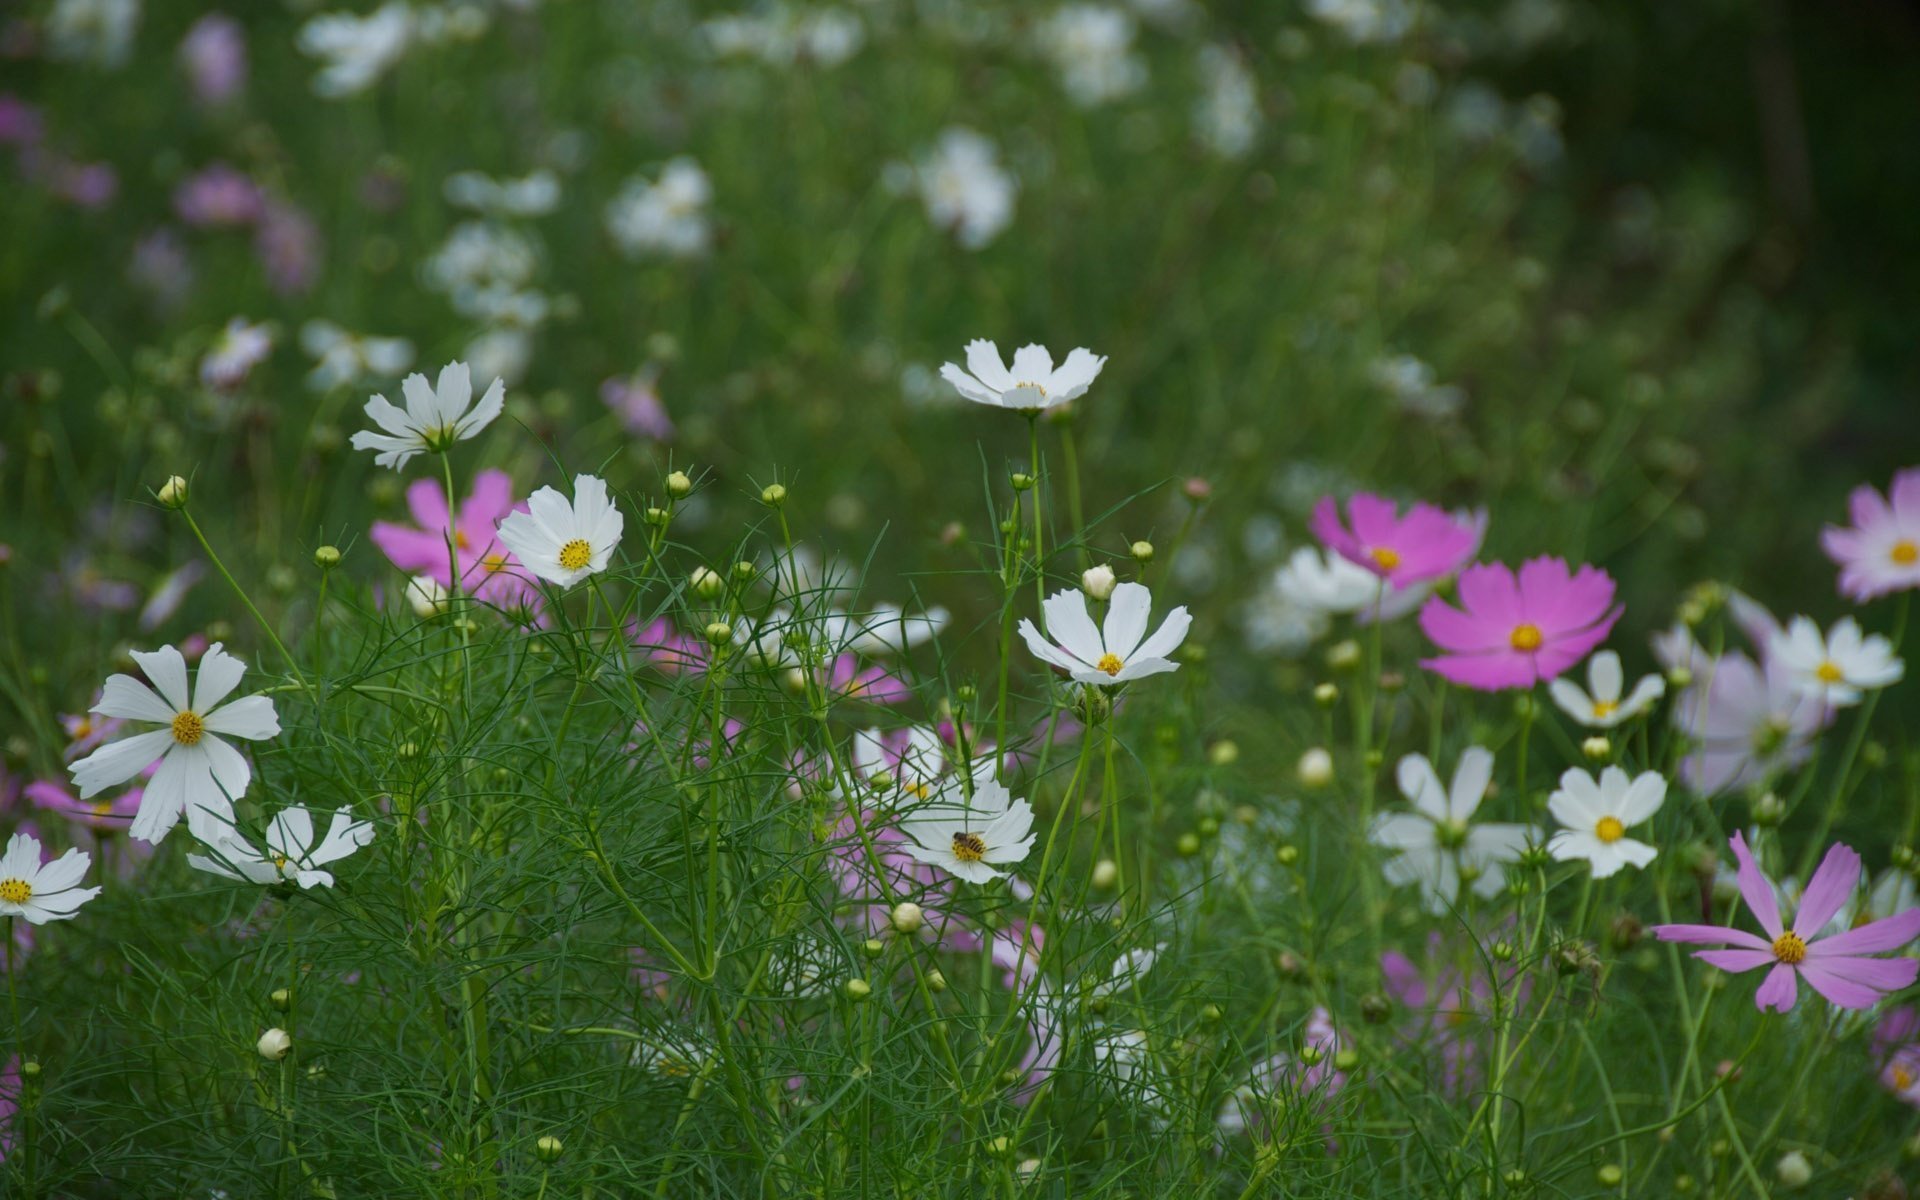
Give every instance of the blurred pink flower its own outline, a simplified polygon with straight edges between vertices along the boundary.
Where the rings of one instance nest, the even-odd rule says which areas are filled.
[[[1392,501],[1369,493],[1355,494],[1347,503],[1347,521],[1343,523],[1336,498],[1325,495],[1316,505],[1309,519],[1310,529],[1324,545],[1399,588],[1448,575],[1460,568],[1477,550],[1484,532],[1428,503],[1416,503],[1402,516]]]
[[[600,394],[604,402],[618,417],[628,433],[664,442],[673,439],[675,428],[659,397],[656,386],[657,372],[654,368],[645,368],[631,376],[609,378],[601,384]]]
[[[216,162],[184,180],[175,188],[173,199],[175,213],[187,224],[196,228],[229,228],[251,225],[261,217],[265,203],[262,192],[250,177],[228,164]]]
[[[274,291],[283,296],[302,294],[311,290],[318,278],[321,254],[321,239],[318,227],[304,210],[284,201],[273,201],[266,205],[260,217],[255,237],[255,252]]]
[[[11,94],[0,93],[0,145],[23,147],[37,144],[44,135],[44,125],[39,109]]]
[[[1765,932],[1766,938],[1726,926],[1677,924],[1655,926],[1652,931],[1665,942],[1718,944],[1732,948],[1697,951],[1693,956],[1731,974],[1771,967],[1754,998],[1759,1010],[1790,1011],[1797,1000],[1796,979],[1802,979],[1825,999],[1842,1008],[1865,1009],[1878,1002],[1885,993],[1910,986],[1920,974],[1920,961],[1907,958],[1875,958],[1872,954],[1899,949],[1920,936],[1920,907],[1823,937],[1820,932],[1856,892],[1861,871],[1861,858],[1848,846],[1836,844],[1828,852],[1804,890],[1792,922],[1783,921],[1775,887],[1754,862],[1742,834],[1736,831],[1729,841],[1737,863],[1739,889],[1745,903]]]
[[[1705,795],[1755,783],[1805,762],[1812,755],[1815,739],[1834,717],[1834,709],[1798,689],[1787,667],[1770,662],[1763,666],[1738,651],[1693,662],[1694,682],[1673,702],[1672,721],[1694,746],[1680,763],[1680,777],[1689,787]]]
[[[1422,629],[1447,655],[1423,660],[1421,665],[1456,683],[1481,690],[1527,688],[1562,675],[1603,642],[1624,609],[1614,603],[1615,583],[1605,571],[1584,565],[1575,574],[1561,558],[1543,557],[1525,562],[1517,574],[1503,564],[1478,564],[1461,572],[1456,593],[1462,607],[1456,608],[1436,596],[1429,599],[1418,614]]]
[[[515,503],[510,475],[503,471],[489,468],[476,474],[471,491],[456,515],[450,516],[444,487],[439,480],[421,479],[408,486],[405,499],[418,528],[377,520],[368,535],[396,567],[411,575],[425,575],[444,587],[451,587],[454,559],[458,562],[463,590],[477,599],[500,608],[518,609],[537,601],[538,590],[519,570],[518,560],[497,540],[497,525],[509,512],[526,510],[525,502]],[[453,558],[449,554],[448,539],[453,541]]]
[[[1849,498],[1851,527],[1828,526],[1821,535],[1821,545],[1829,557],[1842,567],[1838,584],[1840,592],[1858,603],[1892,592],[1920,588],[1920,467],[1904,469],[1896,474],[1886,497],[1867,484],[1854,489]]]
[[[237,21],[223,13],[209,13],[196,20],[179,46],[180,61],[197,100],[206,105],[217,105],[232,99],[244,87],[248,69],[247,49],[243,30]]]

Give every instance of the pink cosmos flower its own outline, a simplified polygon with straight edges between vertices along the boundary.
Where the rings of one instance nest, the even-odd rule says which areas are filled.
[[[662,403],[656,387],[657,368],[648,367],[631,376],[609,378],[602,383],[600,393],[602,400],[618,417],[622,425],[630,434],[663,442],[673,440],[675,428]]]
[[[259,187],[250,177],[228,164],[216,162],[182,182],[175,190],[173,198],[175,211],[184,223],[197,228],[239,227],[252,224],[260,218],[264,207],[264,199]]]
[[[1392,501],[1367,492],[1354,495],[1347,504],[1347,523],[1342,523],[1336,499],[1326,495],[1316,504],[1309,521],[1313,534],[1326,546],[1399,588],[1445,576],[1460,568],[1477,550],[1482,536],[1471,522],[1459,520],[1431,504],[1416,503],[1402,516]]]
[[[1385,990],[1395,1002],[1410,1011],[1397,1036],[1405,1046],[1425,1054],[1436,1077],[1434,1082],[1444,1096],[1462,1097],[1481,1085],[1487,1053],[1488,1018],[1494,1010],[1496,992],[1507,992],[1516,1010],[1524,1010],[1531,996],[1531,986],[1523,969],[1513,963],[1498,968],[1486,963],[1477,948],[1453,945],[1438,930],[1429,934],[1422,964],[1395,949],[1386,950],[1380,958]]]
[[[374,522],[369,536],[397,568],[409,574],[427,576],[445,588],[452,585],[447,537],[452,536],[464,591],[483,602],[503,608],[519,608],[536,601],[538,593],[513,556],[497,539],[496,526],[509,512],[526,510],[525,503],[514,503],[511,479],[503,470],[481,470],[459,512],[450,519],[444,486],[437,480],[421,479],[407,487],[406,501],[418,528],[381,521]]]
[[[1892,592],[1920,588],[1920,467],[1898,471],[1885,498],[1868,484],[1854,489],[1849,498],[1852,527],[1829,526],[1822,532],[1821,543],[1827,555],[1842,567],[1838,583],[1840,592],[1858,603]]]
[[[1584,565],[1575,574],[1561,558],[1541,557],[1524,563],[1517,574],[1503,564],[1480,564],[1461,571],[1457,591],[1460,609],[1437,597],[1430,598],[1418,614],[1422,629],[1447,655],[1423,660],[1421,665],[1456,683],[1481,690],[1527,688],[1562,675],[1603,642],[1624,609],[1614,603],[1615,583],[1605,571]]]
[[[234,97],[244,85],[247,74],[247,52],[244,33],[239,23],[225,14],[209,13],[196,20],[179,46],[180,61],[197,100],[206,105],[220,104]]]
[[[1743,900],[1766,932],[1766,938],[1728,927],[1713,925],[1660,925],[1652,930],[1664,942],[1721,944],[1733,948],[1698,951],[1694,956],[1724,971],[1739,973],[1765,966],[1772,968],[1754,996],[1759,1010],[1790,1011],[1797,1000],[1796,977],[1803,978],[1815,991],[1840,1008],[1864,1009],[1879,1001],[1883,994],[1909,986],[1920,973],[1920,960],[1871,958],[1874,953],[1901,948],[1920,935],[1920,907],[1825,937],[1820,932],[1855,892],[1861,872],[1861,859],[1851,848],[1837,843],[1830,849],[1806,887],[1791,924],[1782,920],[1774,885],[1757,867],[1740,832],[1729,840],[1738,865],[1738,883]]]

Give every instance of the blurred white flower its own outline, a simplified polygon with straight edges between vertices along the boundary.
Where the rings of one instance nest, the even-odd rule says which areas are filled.
[[[1437,385],[1432,368],[1417,357],[1407,354],[1399,354],[1377,360],[1369,367],[1369,375],[1373,382],[1389,394],[1403,410],[1432,419],[1444,419],[1458,416],[1464,406],[1465,394],[1459,387]]]
[[[422,279],[429,287],[447,294],[457,310],[474,316],[479,294],[486,292],[515,292],[523,288],[532,278],[538,266],[538,256],[532,243],[519,232],[489,221],[475,220],[461,223],[422,265]]]
[[[948,780],[935,801],[909,811],[898,823],[907,840],[903,849],[917,861],[940,868],[953,876],[976,883],[986,883],[1002,875],[994,866],[1016,864],[1026,859],[1033,845],[1031,806],[1024,800],[1014,800],[1004,786],[988,779],[974,783],[970,799],[958,781]]]
[[[324,62],[313,82],[314,91],[325,98],[338,98],[356,94],[372,86],[402,59],[414,34],[414,15],[408,4],[394,0],[365,17],[349,12],[326,13],[310,18],[299,31],[295,45],[303,53]]]
[[[43,863],[41,844],[33,835],[15,832],[9,839],[4,855],[0,855],[0,917],[21,918],[34,925],[75,917],[80,906],[100,894],[101,887],[83,888],[78,886],[90,864],[90,854],[73,848],[56,860]]]
[[[1378,576],[1337,553],[1315,547],[1299,547],[1273,575],[1272,587],[1294,605],[1336,615],[1354,614],[1369,622],[1377,615],[1383,621],[1397,620],[1417,609],[1432,591],[1427,583],[1398,588],[1387,585]]]
[[[253,368],[268,357],[273,347],[272,329],[266,324],[250,324],[242,317],[234,317],[225,326],[201,361],[199,371],[202,384],[215,391],[232,391],[243,384]]]
[[[559,178],[550,170],[539,169],[520,179],[497,180],[477,171],[462,171],[448,177],[443,185],[443,194],[450,204],[494,216],[535,217],[550,214],[558,205],[560,198]]]
[[[682,156],[667,162],[656,182],[637,177],[628,181],[606,210],[606,222],[611,235],[624,252],[635,257],[651,254],[685,258],[703,255],[710,246],[711,228],[707,212],[712,193],[709,177],[693,159]]]
[[[1132,15],[1123,9],[1097,4],[1069,4],[1054,11],[1036,26],[1035,35],[1038,49],[1052,64],[1071,100],[1088,108],[1128,95],[1141,87],[1147,79],[1146,63],[1132,49],[1138,27]]]
[[[1627,865],[1643,868],[1658,855],[1655,846],[1625,836],[1628,829],[1651,818],[1664,803],[1667,784],[1657,772],[1647,771],[1634,778],[1617,766],[1608,766],[1598,778],[1579,768],[1570,768],[1562,775],[1559,788],[1548,797],[1549,812],[1564,827],[1550,838],[1547,849],[1557,861],[1586,860],[1594,878],[1609,878]]]
[[[305,323],[300,330],[300,346],[317,362],[305,379],[310,389],[322,392],[375,379],[390,378],[406,370],[414,362],[414,345],[406,339],[355,334],[330,321],[315,318]]]
[[[271,697],[257,694],[222,704],[244,676],[246,665],[215,642],[202,656],[190,691],[186,659],[175,646],[131,654],[152,686],[124,673],[109,676],[91,712],[107,717],[157,724],[163,727],[109,743],[69,767],[82,801],[134,778],[158,761],[160,767],[146,782],[130,836],[157,844],[189,809],[202,808],[231,821],[231,801],[245,795],[252,773],[244,756],[216,734],[256,741],[277,736],[280,727]]]
[[[955,125],[942,132],[935,145],[912,166],[905,168],[905,181],[918,194],[933,225],[951,233],[962,247],[973,251],[987,245],[1011,224],[1018,187],[1017,179],[999,164],[996,146],[991,139],[971,129]]]
[[[570,587],[586,577],[604,570],[623,533],[623,516],[611,500],[604,480],[584,473],[574,478],[574,498],[571,503],[553,487],[543,487],[528,498],[526,511],[511,512],[499,525],[498,538],[535,576],[562,587]]]
[[[44,28],[50,57],[63,61],[88,62],[107,68],[124,66],[130,56],[141,13],[141,0],[58,0],[46,16]]]
[[[370,397],[364,413],[380,427],[380,431],[364,430],[352,434],[351,443],[355,449],[376,451],[376,464],[399,470],[416,454],[446,452],[454,442],[473,438],[499,415],[504,402],[504,381],[497,377],[477,403],[473,401],[469,364],[455,361],[442,368],[436,383],[430,385],[423,374],[409,375],[402,383],[405,410],[394,406],[381,393]]]
[[[483,377],[490,375],[504,382],[519,383],[525,376],[533,357],[533,334],[525,327],[502,326],[482,331],[465,345],[463,353],[474,369]]]
[[[343,858],[373,840],[375,830],[370,822],[355,820],[350,808],[337,809],[325,834],[316,843],[313,816],[305,807],[291,806],[276,813],[264,834],[265,851],[258,849],[225,820],[197,811],[189,815],[189,828],[212,855],[188,855],[187,862],[193,868],[226,878],[263,885],[294,881],[303,889],[334,885],[333,875],[320,867]]]
[[[1513,862],[1525,848],[1531,833],[1527,826],[1507,823],[1470,824],[1492,780],[1494,757],[1487,749],[1475,745],[1462,752],[1449,788],[1443,787],[1429,759],[1415,753],[1402,758],[1398,766],[1398,786],[1415,811],[1379,815],[1368,835],[1373,844],[1394,853],[1385,863],[1384,874],[1390,885],[1417,885],[1425,908],[1435,915],[1445,915],[1458,900],[1463,876],[1471,877],[1472,890],[1484,899],[1496,895],[1505,884],[1503,864]]]
[[[1309,15],[1338,30],[1354,43],[1383,43],[1396,41],[1408,31],[1412,22],[1412,10],[1407,0],[1306,0],[1306,10]]]
[[[1786,630],[1773,633],[1767,647],[1769,660],[1785,670],[1793,688],[1801,694],[1839,708],[1859,703],[1865,691],[1887,687],[1904,676],[1904,662],[1895,655],[1893,645],[1884,635],[1864,635],[1857,620],[1850,616],[1839,620],[1825,636],[1809,617],[1795,616]]]
[[[967,345],[967,370],[952,363],[943,364],[941,375],[967,399],[988,405],[1023,411],[1043,410],[1070,402],[1084,394],[1103,369],[1106,358],[1077,347],[1057,369],[1047,348],[1033,343],[1016,351],[1011,368],[1004,363],[994,342],[978,338]]]
[[[1194,103],[1193,120],[1197,135],[1204,146],[1222,158],[1235,159],[1245,156],[1253,148],[1261,123],[1258,88],[1254,75],[1238,53],[1225,45],[1210,45],[1202,48],[1197,57],[1202,90]]]
[[[1646,675],[1637,682],[1632,692],[1623,699],[1624,677],[1618,653],[1604,649],[1593,656],[1588,665],[1589,690],[1585,691],[1564,676],[1549,682],[1549,692],[1556,705],[1575,721],[1589,728],[1612,729],[1643,713],[1665,693],[1665,680],[1657,674]]]
[[[760,12],[712,18],[701,25],[702,32],[716,56],[755,58],[775,67],[807,62],[830,68],[840,65],[858,53],[865,43],[866,28],[856,13],[847,9],[828,7],[797,10],[781,3]]]

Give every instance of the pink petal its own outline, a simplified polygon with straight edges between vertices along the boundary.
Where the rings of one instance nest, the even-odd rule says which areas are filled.
[[[1910,529],[1920,529],[1920,468],[1907,468],[1897,473],[1889,490],[1890,505],[1901,525]]]
[[[1851,896],[1857,886],[1861,870],[1861,858],[1851,848],[1841,844],[1834,844],[1827,853],[1805,888],[1794,919],[1794,928],[1804,936],[1812,937],[1834,916]]]
[[[1556,557],[1542,556],[1524,562],[1516,575],[1520,598],[1519,620],[1535,624],[1544,630],[1563,627],[1568,623],[1561,615],[1571,596],[1571,575],[1567,562]]]
[[[489,469],[477,473],[469,497],[461,504],[458,527],[477,543],[482,536],[490,536],[495,526],[513,509],[513,488],[511,478],[506,471]]]
[[[1822,959],[1832,956],[1856,955],[1902,948],[1920,936],[1920,907],[1809,943],[1808,960]]]
[[[1354,561],[1359,562],[1359,549],[1353,537],[1342,524],[1336,499],[1330,495],[1321,498],[1316,504],[1309,519],[1309,527],[1316,537],[1327,547]]]
[[[1724,971],[1741,973],[1774,963],[1776,959],[1771,950],[1733,949],[1695,951],[1694,957]]]
[[[1536,681],[1536,675],[1529,657],[1512,651],[1491,654],[1446,656],[1419,660],[1421,666],[1455,683],[1478,690],[1491,691],[1532,687]]]
[[[1891,519],[1891,511],[1877,490],[1867,485],[1861,485],[1849,495],[1849,509],[1852,522],[1857,529],[1867,531]]]
[[[1778,963],[1757,990],[1755,996],[1756,1007],[1763,1011],[1770,1009],[1783,1013],[1791,1010],[1797,999],[1797,988],[1794,968],[1784,963]]]
[[[1461,571],[1456,590],[1463,608],[1490,628],[1500,630],[1500,643],[1505,645],[1513,629],[1525,619],[1520,584],[1510,569],[1503,564],[1478,564]]]
[[[1605,640],[1624,611],[1623,607],[1616,607],[1598,623],[1584,630],[1559,634],[1548,633],[1548,641],[1533,656],[1535,670],[1541,680],[1556,679],[1582,660]]]
[[[407,505],[417,525],[429,531],[445,531],[449,525],[448,502],[440,482],[432,479],[419,479],[409,486],[406,492]]]
[[[430,573],[444,586],[449,582],[450,566],[444,534],[426,532],[378,520],[371,528],[369,537],[386,555],[396,568],[412,574]]]
[[[1348,501],[1348,514],[1354,538],[1362,547],[1389,546],[1399,549],[1405,540],[1401,535],[1396,505],[1391,501],[1371,493],[1358,493]]]
[[[1755,863],[1741,833],[1736,831],[1729,841],[1737,861],[1739,889],[1748,907],[1771,939],[1778,939],[1783,929],[1773,888]]]
[[[1771,942],[1745,931],[1716,925],[1688,924],[1655,925],[1652,930],[1659,940],[1674,943],[1711,944],[1715,943],[1771,952]]]
[[[1511,645],[1511,627],[1491,622],[1477,615],[1456,609],[1438,596],[1428,598],[1422,606],[1418,619],[1423,632],[1440,648],[1458,653],[1477,654],[1508,651]]]
[[[1898,990],[1912,984],[1920,970],[1920,961],[1904,958],[1834,957],[1803,961],[1799,969],[1808,984],[1831,1002],[1844,1008],[1859,1009],[1870,1007],[1880,1000],[1882,993]]]

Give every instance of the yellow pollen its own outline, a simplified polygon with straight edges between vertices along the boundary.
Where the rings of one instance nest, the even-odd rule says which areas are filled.
[[[496,552],[483,557],[481,561],[483,567],[489,574],[498,572],[506,568],[506,555]]]
[[[287,865],[289,860],[286,856],[279,854],[275,854],[271,856],[271,860],[276,869],[283,870]]]
[[[1513,649],[1522,652],[1532,652],[1538,650],[1543,642],[1543,635],[1539,627],[1527,622],[1514,628],[1510,637],[1510,643]]]
[[[1845,678],[1844,671],[1835,663],[1831,660],[1823,660],[1815,670],[1816,677],[1822,682],[1829,685],[1837,684],[1843,682]]]
[[[1105,653],[1095,665],[1097,669],[1111,676],[1116,676],[1123,668],[1124,664],[1119,657],[1111,653]]]
[[[962,862],[975,862],[981,860],[986,850],[986,845],[979,835],[968,832],[955,832],[952,841],[952,851],[956,859]]]
[[[1401,561],[1401,556],[1396,550],[1386,547],[1374,547],[1368,550],[1368,555],[1382,571],[1390,572],[1396,569]]]
[[[112,808],[112,801],[98,801],[92,807],[92,812],[94,816],[103,818],[111,814]]]
[[[930,787],[922,781],[902,784],[904,790],[918,799],[927,799],[930,794]]]
[[[563,545],[558,556],[559,565],[564,569],[572,571],[583,569],[590,563],[592,552],[590,544],[585,539],[573,539]]]
[[[15,904],[23,904],[30,900],[33,894],[32,886],[25,881],[17,878],[0,879],[0,901]]]
[[[1901,539],[1891,548],[1889,556],[1893,563],[1903,566],[1911,566],[1920,561],[1920,545],[1911,539]]]
[[[1596,700],[1593,704],[1593,715],[1595,719],[1604,719],[1613,715],[1619,708],[1619,702],[1611,700]]]
[[[1624,836],[1625,828],[1622,822],[1617,818],[1609,815],[1600,819],[1595,828],[1595,836],[1604,843],[1613,843]]]
[[[1807,944],[1795,931],[1787,930],[1779,935],[1772,944],[1772,952],[1778,961],[1787,965],[1797,965],[1807,957]]]
[[[1912,1070],[1905,1065],[1896,1063],[1892,1068],[1892,1080],[1897,1091],[1905,1091],[1912,1087],[1916,1078]]]
[[[1047,397],[1047,391],[1041,384],[1028,382],[1016,383],[1015,390],[1024,389],[1030,389],[1038,393],[1043,399]]]
[[[177,743],[184,746],[193,746],[200,741],[204,731],[204,722],[198,714],[190,710],[181,710],[171,721],[171,733]]]

